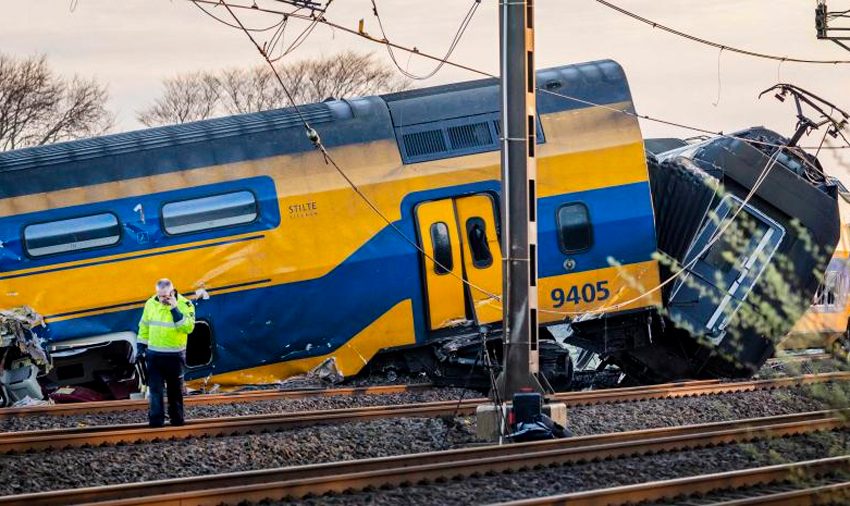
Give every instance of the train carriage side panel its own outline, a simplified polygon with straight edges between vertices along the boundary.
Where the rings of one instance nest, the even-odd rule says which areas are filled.
[[[538,214],[540,301],[541,321],[561,321],[574,318],[586,310],[599,309],[631,301],[619,310],[627,311],[660,305],[660,296],[655,292],[641,296],[659,284],[658,266],[653,257],[656,247],[653,212],[642,136],[636,118],[616,111],[634,109],[626,77],[621,67],[614,62],[604,61],[592,65],[541,72],[538,82],[544,91],[538,92],[538,106],[548,143],[541,147],[538,165],[539,210]],[[585,212],[590,224],[584,231],[580,222],[567,227],[560,219],[580,217]],[[590,108],[588,102],[603,105]]]

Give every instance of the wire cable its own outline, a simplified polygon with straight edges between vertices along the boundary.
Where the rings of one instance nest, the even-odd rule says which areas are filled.
[[[414,48],[405,47],[390,40],[383,40],[373,37],[368,34],[339,24],[331,21],[322,15],[318,17],[319,22],[333,29],[341,31],[364,39],[376,44],[387,45],[393,48],[413,54],[437,62],[442,62],[446,65],[486,77],[494,77],[493,74],[476,69],[472,67],[445,59],[440,58]],[[255,8],[250,6],[227,2],[230,7],[237,10],[248,10],[256,12],[262,12],[277,15],[281,15],[285,12],[259,7]],[[290,13],[290,18],[313,22],[316,18],[308,15],[295,13]],[[198,3],[210,5],[219,5],[221,0],[186,0]]]
[[[538,86],[537,91],[548,94],[557,96],[593,107],[599,107],[647,121],[708,135],[733,139],[754,144],[777,148],[785,146],[780,144],[771,143],[725,134],[721,131],[716,131],[648,115],[617,108],[557,92]],[[332,28],[364,39],[374,43],[384,45],[440,63],[485,77],[498,78],[495,74],[423,52],[414,47],[407,47],[389,40],[378,39],[366,33],[355,30],[333,22],[324,17],[320,17],[319,22]],[[262,8],[256,9],[243,5],[228,3],[234,9],[258,10],[264,12],[275,14],[282,14],[281,12]],[[823,150],[833,150],[850,149],[850,140],[847,145],[839,146],[822,146]],[[291,14],[291,17],[313,22],[316,19],[306,15]],[[218,0],[189,0],[198,3],[218,5]],[[800,149],[818,150],[818,146],[800,146]]]
[[[277,40],[272,43],[270,43],[271,47],[267,52],[270,58],[273,63],[279,61],[293,52],[301,46],[309,37],[318,25],[321,18],[321,16],[316,16],[316,17],[289,45],[286,49],[282,51],[280,55],[273,57],[270,55],[273,53],[275,46],[282,42],[283,38],[283,31],[280,32],[280,35]],[[328,0],[326,6],[330,6],[333,0]]]
[[[410,72],[403,68],[397,59],[392,45],[387,44],[386,48],[391,61],[404,76],[414,80],[425,80],[433,76],[442,69],[459,44],[481,3],[481,0],[473,0],[472,4],[460,24],[445,54],[431,72],[423,75],[417,75]],[[389,40],[377,7],[377,0],[371,0],[374,15],[377,20],[384,42]]]
[[[823,60],[791,57],[774,55],[747,50],[725,45],[692,35],[651,20],[616,5],[606,0],[593,0],[606,7],[650,26],[689,40],[705,45],[724,50],[757,58],[796,63],[817,64],[850,64],[850,60]]]
[[[239,26],[238,26],[220,18],[213,13],[209,11],[196,1],[192,1],[191,3],[206,15],[218,22],[232,28],[239,29]],[[252,32],[266,32],[278,28],[286,22],[286,14],[283,14],[283,19],[276,23],[263,28],[245,28]]]

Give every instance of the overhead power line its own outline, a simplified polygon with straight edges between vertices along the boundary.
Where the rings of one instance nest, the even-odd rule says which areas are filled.
[[[219,17],[215,14],[207,10],[201,3],[195,2],[190,2],[196,7],[209,17],[222,24],[235,29],[241,29],[238,25],[229,22]],[[278,29],[281,25],[285,24],[286,19],[286,15],[284,15],[281,20],[273,24],[260,28],[245,27],[245,30],[252,32],[266,32],[274,29]]]
[[[775,55],[737,48],[712,41],[672,28],[639,15],[616,5],[606,0],[593,0],[606,7],[652,27],[695,42],[725,51],[741,54],[752,57],[783,62],[815,64],[850,64],[850,60],[824,60],[799,58]]]
[[[462,64],[421,51],[415,47],[407,47],[389,40],[378,39],[368,34],[331,21],[322,15],[313,16],[295,12],[291,13],[260,7],[255,7],[227,2],[228,7],[238,10],[247,10],[277,15],[287,15],[291,18],[311,22],[317,21],[329,27],[364,39],[373,43],[385,45],[426,59],[486,77],[495,77],[493,74]],[[195,3],[216,6],[222,3],[218,0],[186,0]]]
[[[447,62],[459,44],[481,3],[481,0],[473,0],[472,4],[460,24],[444,56],[440,60],[435,68],[427,74],[419,75],[411,73],[400,65],[397,59],[392,45],[388,44],[386,46],[388,54],[392,62],[403,75],[411,79],[418,80],[425,80],[435,75]],[[374,15],[376,19],[384,41],[389,40],[381,17],[377,7],[377,0],[371,0]]]
[[[298,13],[286,13],[292,18],[312,22],[317,21],[337,30],[356,36],[376,44],[380,44],[446,65],[473,73],[484,77],[499,78],[495,74],[424,52],[415,47],[406,46],[396,43],[389,39],[378,39],[363,31],[357,30],[335,23],[322,16],[317,17]],[[734,139],[744,142],[777,148],[786,146],[741,137],[727,134],[723,132],[656,117],[646,114],[639,114],[635,112],[583,99],[560,92],[549,90],[544,87],[538,87],[537,91],[593,107],[602,108],[647,121],[683,129],[702,134]],[[284,14],[279,11],[236,4],[228,1],[227,5],[232,8],[258,11],[279,15]],[[850,148],[850,144],[841,146],[805,146],[800,149],[818,150],[834,150]],[[189,0],[197,3],[215,5],[219,5],[219,0]]]

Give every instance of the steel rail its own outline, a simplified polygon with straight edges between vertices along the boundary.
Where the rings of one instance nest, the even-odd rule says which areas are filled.
[[[702,382],[687,382],[678,384],[674,387],[663,385],[636,388],[632,390],[622,389],[613,389],[565,393],[552,396],[556,400],[573,406],[667,398],[754,391],[758,390],[788,388],[819,383],[850,380],[850,372],[840,371],[770,379],[724,382],[709,380]]]
[[[720,429],[751,428],[770,424],[816,421],[842,413],[830,411],[812,412],[732,421],[659,428],[584,436],[563,440],[555,440],[499,446],[492,445],[436,452],[288,467],[152,481],[34,493],[0,497],[0,506],[18,505],[35,506],[55,506],[69,504],[90,503],[216,488],[222,488],[297,479],[305,479],[390,468],[405,468],[420,464],[476,459],[499,455],[519,455],[530,451],[551,448],[576,448],[604,443],[612,444],[651,438],[678,436]]]
[[[798,490],[780,492],[749,498],[725,501],[716,504],[715,506],[746,506],[757,505],[764,506],[813,505],[846,504],[850,501],[850,480],[827,485],[802,488]]]
[[[420,391],[434,388],[434,384],[424,384],[329,388],[311,388],[291,390],[263,390],[235,393],[190,395],[184,398],[185,405],[211,405],[283,400],[344,395],[382,395]],[[56,416],[81,415],[102,412],[115,412],[147,409],[148,400],[118,400],[116,401],[102,401],[9,408],[0,408],[0,419],[45,415]],[[671,388],[696,387],[713,384],[722,384],[719,379],[674,382],[656,385],[606,389],[605,391],[625,393],[630,392],[644,392]],[[565,397],[572,400],[592,397],[603,390],[583,391],[557,394],[558,398]],[[483,399],[477,398],[476,402],[483,402]]]
[[[810,413],[600,435],[510,445],[481,447],[401,456],[187,478],[0,497],[0,506],[16,505],[37,506],[76,503],[123,506],[140,505],[199,505],[248,502],[382,487],[520,470],[536,467],[618,458],[668,451],[679,451],[718,445],[837,429],[846,426],[846,413],[825,411]]]
[[[377,395],[418,391],[436,387],[432,384],[415,384],[411,385],[400,385],[334,388],[312,388],[288,390],[262,390],[234,393],[189,395],[184,397],[184,405],[225,404],[247,402],[271,401],[323,396],[350,395]],[[38,406],[31,406],[12,408],[0,408],[0,419],[33,415],[75,415],[102,412],[141,410],[148,408],[148,400],[112,400]],[[673,382],[649,386],[639,386],[610,389],[623,392],[644,390],[648,388],[670,388],[684,386],[692,386],[721,383],[716,379]],[[586,392],[571,392],[575,394],[581,394]],[[477,402],[483,402],[478,397]]]
[[[344,423],[379,419],[409,417],[431,417],[457,415],[471,415],[485,399],[471,399],[464,401],[442,401],[414,404],[253,415],[189,420],[184,426],[174,427],[151,428],[142,423],[101,426],[77,427],[0,433],[0,454],[25,451],[57,449],[125,443],[137,443],[196,437],[212,437],[269,432],[300,427]],[[841,372],[764,380],[720,383],[714,381],[683,383],[649,387],[640,387],[584,392],[574,392],[555,395],[553,399],[571,406],[576,406],[701,395],[719,394],[791,387],[807,384],[849,380],[850,372]]]
[[[145,423],[66,428],[0,433],[0,454],[26,451],[108,445],[112,444],[150,442],[201,437],[214,437],[261,433],[301,427],[364,421],[376,419],[411,417],[434,417],[454,414],[457,405],[455,401],[329,410],[227,417],[190,420],[183,426],[171,426],[151,428]],[[474,414],[475,405],[466,403],[457,411],[461,414]]]
[[[433,384],[412,384],[410,385],[394,385],[359,387],[321,388],[310,388],[287,390],[260,390],[236,393],[186,395],[183,403],[188,406],[283,400],[342,395],[380,395],[413,392],[434,388]],[[0,409],[0,419],[32,415],[75,415],[102,412],[141,410],[148,409],[148,400],[115,400],[34,406]]]
[[[500,503],[500,506],[553,506],[557,505],[586,506],[613,505],[668,500],[678,497],[714,493],[818,476],[850,471],[850,456],[835,457],[740,470],[629,485]],[[837,499],[838,495],[850,493],[850,482],[814,487],[719,502],[715,504],[743,506],[753,504],[830,504],[829,500],[822,502],[807,502],[803,500],[819,494],[830,493],[819,499]],[[841,495],[845,501],[850,495]]]

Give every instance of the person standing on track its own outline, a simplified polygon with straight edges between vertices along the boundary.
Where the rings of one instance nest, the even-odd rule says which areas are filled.
[[[195,311],[192,302],[176,292],[172,282],[166,277],[156,282],[156,293],[146,302],[139,326],[137,345],[137,353],[146,364],[150,399],[149,412],[149,423],[151,427],[162,427],[165,421],[164,398],[164,384],[167,385],[168,407],[170,425],[175,426],[184,425],[183,388],[183,370],[185,363],[185,353],[188,335],[195,327]]]

